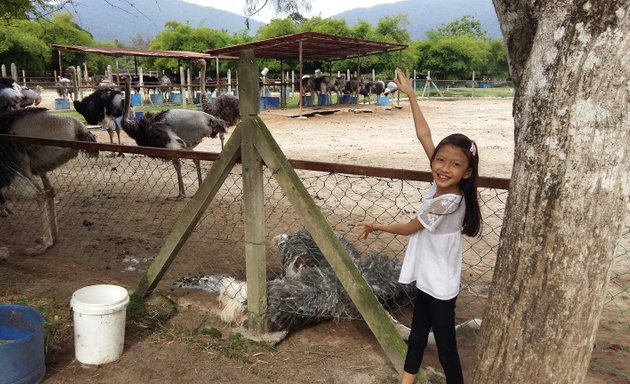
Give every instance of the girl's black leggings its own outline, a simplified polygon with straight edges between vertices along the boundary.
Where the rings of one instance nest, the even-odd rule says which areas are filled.
[[[455,324],[455,305],[457,297],[449,300],[439,300],[417,289],[417,293],[408,344],[408,350],[404,366],[404,371],[411,374],[417,374],[419,370],[427,343],[430,330],[433,329],[440,362],[445,373],[447,384],[459,384],[464,382],[456,343]]]

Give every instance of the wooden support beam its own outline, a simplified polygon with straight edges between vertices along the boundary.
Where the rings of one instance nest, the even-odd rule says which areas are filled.
[[[306,228],[311,234],[347,292],[395,368],[402,372],[407,347],[386,313],[343,246],[295,172],[291,165],[260,118],[256,118],[254,122],[258,125],[255,131],[256,135],[255,146],[297,212]]]
[[[254,145],[256,125],[254,120],[259,110],[259,95],[258,66],[252,50],[248,50],[241,53],[238,68],[241,75],[239,83],[239,107],[243,123],[241,151],[242,155],[244,227],[247,291],[248,328],[254,334],[262,334],[267,332],[266,321],[267,304],[265,243],[266,237],[264,222],[264,190],[262,160]]]
[[[151,264],[133,294],[141,297],[146,297],[153,291],[191,233],[240,156],[241,136],[241,124],[239,124],[230,137],[219,157],[213,164],[198,191],[185,206],[165,240],[155,259]]]

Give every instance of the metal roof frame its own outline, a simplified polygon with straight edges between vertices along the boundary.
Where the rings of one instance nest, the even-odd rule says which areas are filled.
[[[304,61],[325,61],[338,60],[405,50],[408,45],[381,42],[334,35],[314,32],[304,32],[294,34],[220,48],[206,50],[205,53],[213,55],[219,55],[238,56],[242,50],[252,49],[256,58],[266,58],[283,60],[292,59],[299,59],[300,53]]]
[[[205,53],[188,51],[156,50],[150,50],[127,48],[118,48],[92,47],[73,45],[51,44],[52,47],[59,50],[64,50],[77,52],[98,54],[116,57],[127,56],[156,57],[183,59],[213,59],[218,58],[226,60],[237,60],[239,57],[224,56],[218,56]]]

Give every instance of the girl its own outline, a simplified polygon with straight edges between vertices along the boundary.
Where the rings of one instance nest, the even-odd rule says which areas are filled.
[[[408,75],[403,74],[401,69],[397,67],[395,79],[399,91],[406,93],[409,97],[417,137],[430,161],[433,182],[415,218],[407,223],[381,224],[365,221],[358,224],[362,229],[360,236],[366,239],[370,232],[379,231],[411,236],[402,266],[399,282],[407,284],[416,281],[417,293],[401,384],[412,384],[420,366],[431,328],[434,332],[439,358],[448,384],[464,382],[456,343],[455,324],[455,304],[459,290],[462,258],[461,233],[476,237],[480,231],[481,220],[479,204],[477,199],[478,157],[476,144],[465,135],[453,134],[444,139],[435,147],[429,127],[420,109]]]

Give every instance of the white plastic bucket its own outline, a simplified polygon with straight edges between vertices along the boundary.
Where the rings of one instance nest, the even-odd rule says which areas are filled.
[[[98,365],[116,361],[123,353],[126,316],[126,308],[129,302],[129,295],[125,288],[114,285],[93,285],[79,289],[73,293],[71,303],[74,313],[74,332],[75,354],[76,359],[83,364]]]

